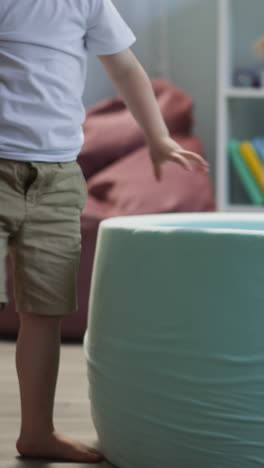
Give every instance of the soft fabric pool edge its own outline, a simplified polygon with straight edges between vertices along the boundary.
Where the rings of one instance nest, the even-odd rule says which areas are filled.
[[[93,416],[103,449],[111,462],[123,468],[154,468],[171,463],[173,467],[228,468],[238,466],[249,468],[264,465],[264,447],[258,429],[264,422],[263,378],[261,374],[264,364],[264,352],[262,342],[263,267],[264,217],[258,216],[190,215],[157,216],[107,220],[102,223],[99,236],[95,265],[89,322],[84,344],[88,367]],[[143,225],[157,221],[183,222],[218,221],[222,225],[224,219],[242,224],[245,229],[227,229],[186,226],[182,229]],[[259,230],[250,231],[249,222],[257,224]]]

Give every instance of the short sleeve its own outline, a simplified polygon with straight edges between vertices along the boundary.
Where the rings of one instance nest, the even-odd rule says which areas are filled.
[[[134,34],[113,4],[111,0],[89,0],[89,10],[87,24],[87,32],[85,38],[86,49],[94,55],[108,55],[117,53],[130,47],[135,42],[136,38]]]

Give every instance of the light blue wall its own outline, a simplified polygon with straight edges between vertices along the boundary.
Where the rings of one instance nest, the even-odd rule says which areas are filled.
[[[131,48],[146,70],[150,77],[164,75],[162,68],[166,67],[166,59],[162,60],[160,24],[160,14],[161,2],[167,2],[169,9],[169,17],[167,34],[168,42],[168,52],[166,77],[185,90],[193,96],[196,123],[195,132],[203,141],[207,157],[211,164],[213,178],[215,169],[216,131],[216,72],[217,50],[217,0],[132,0],[112,0],[135,33],[138,42]],[[97,58],[88,56],[88,76],[84,98],[85,104],[90,105],[101,99],[117,94]]]
[[[207,157],[212,167],[212,174],[215,179],[216,135],[216,98],[217,78],[216,74],[217,64],[217,27],[218,23],[217,12],[217,0],[173,0],[174,7],[171,11],[170,22],[170,42],[172,61],[172,69],[171,74],[173,81],[192,95],[194,100],[196,125],[195,133],[200,136],[204,144]]]

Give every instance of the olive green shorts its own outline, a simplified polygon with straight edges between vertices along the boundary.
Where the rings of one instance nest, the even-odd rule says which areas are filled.
[[[81,168],[77,162],[26,162],[0,158],[0,309],[8,300],[6,286],[6,257],[9,252],[12,261],[13,269],[14,291],[17,313],[30,313],[53,316],[57,315],[62,316],[73,313],[78,308],[77,291],[77,277],[79,268],[81,248],[81,238],[80,219],[87,195],[87,187]]]

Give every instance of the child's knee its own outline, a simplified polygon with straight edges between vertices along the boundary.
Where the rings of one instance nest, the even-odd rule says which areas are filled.
[[[59,315],[50,315],[38,314],[37,311],[33,313],[31,313],[23,312],[19,314],[20,320],[21,323],[25,323],[38,324],[38,323],[42,324],[51,325],[49,326],[60,324],[63,319],[63,316]]]

